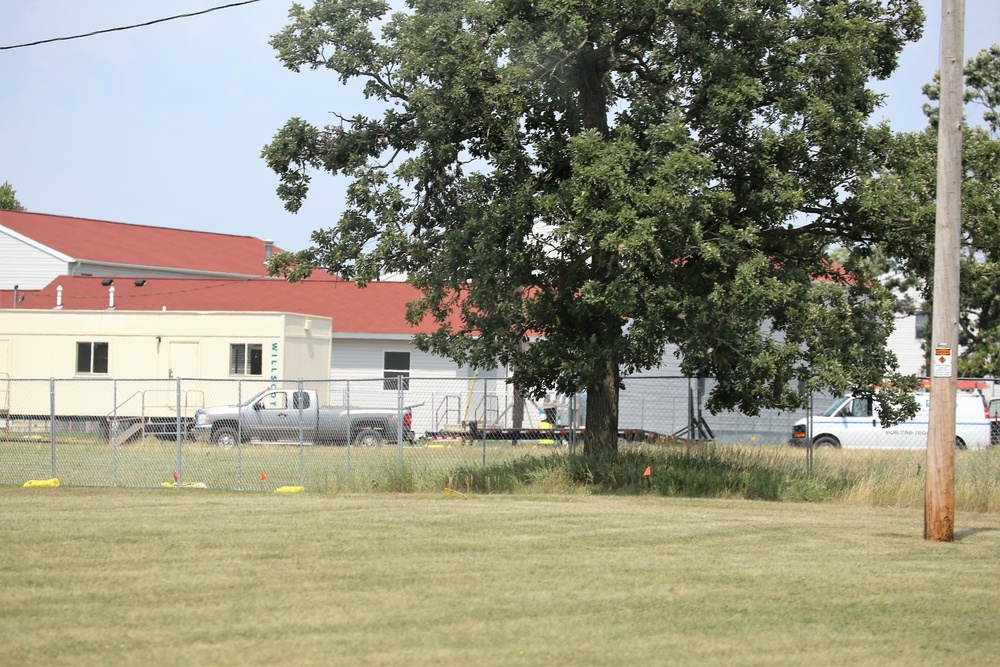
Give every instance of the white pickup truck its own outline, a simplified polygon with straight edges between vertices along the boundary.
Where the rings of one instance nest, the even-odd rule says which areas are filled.
[[[296,442],[301,441],[321,444],[351,444],[370,447],[387,442],[396,442],[401,435],[404,441],[413,441],[412,422],[412,405],[402,409],[364,408],[348,406],[319,406],[315,389],[270,389],[254,396],[239,406],[223,406],[201,409],[196,412],[191,433],[196,440],[207,441],[222,447],[230,447],[242,442],[254,440],[266,442]]]
[[[812,419],[813,447],[869,448],[878,449],[921,449],[927,446],[930,393],[919,392],[914,395],[918,405],[918,412],[910,419],[890,427],[884,427],[879,421],[870,399],[847,396],[837,400],[821,414]],[[956,448],[976,450],[991,446],[991,423],[984,398],[978,393],[959,393],[956,398]],[[790,444],[804,447],[808,442],[806,418],[795,423]]]

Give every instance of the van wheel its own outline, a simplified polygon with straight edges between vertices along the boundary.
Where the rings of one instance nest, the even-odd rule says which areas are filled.
[[[378,446],[383,443],[383,438],[380,432],[371,428],[366,428],[358,432],[355,436],[353,442],[354,446],[369,448]]]
[[[967,450],[967,446],[965,442],[961,438],[956,436],[955,447],[956,451],[963,451]]]
[[[814,439],[813,443],[814,447],[821,448],[839,448],[840,444],[838,440],[831,436],[821,436]]]

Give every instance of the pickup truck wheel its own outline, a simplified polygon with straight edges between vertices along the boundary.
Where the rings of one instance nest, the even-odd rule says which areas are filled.
[[[371,428],[366,428],[359,431],[355,436],[353,442],[354,446],[370,448],[383,444],[384,440],[380,432]]]
[[[834,438],[830,436],[820,436],[814,440],[813,445],[818,448],[836,448],[840,447],[840,443]]]
[[[227,449],[237,445],[239,441],[237,430],[230,427],[222,427],[212,431],[212,442],[219,447]]]
[[[955,449],[958,451],[963,451],[967,450],[967,444],[963,441],[961,437],[956,436]]]

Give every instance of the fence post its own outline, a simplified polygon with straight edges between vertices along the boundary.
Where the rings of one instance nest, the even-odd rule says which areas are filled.
[[[814,416],[813,393],[810,388],[809,395],[807,418],[807,427],[806,431],[807,437],[807,476],[813,477],[813,457],[814,453],[813,436],[813,420]]]
[[[113,453],[113,486],[117,486],[117,473],[118,469],[117,448],[117,378],[113,382],[113,407],[111,419],[109,426],[109,431]]]
[[[694,392],[691,381],[690,375],[688,378],[688,424],[686,448],[687,453],[690,454],[691,450],[691,443],[695,436],[694,411]]]
[[[397,439],[398,461],[401,470],[403,465],[403,426],[402,422],[403,418],[404,378],[400,375],[396,379],[397,387]],[[406,378],[406,382],[410,381]]]
[[[237,406],[239,406],[237,410],[237,441],[236,445],[237,449],[237,489],[242,491],[242,449],[241,445],[242,439],[242,380],[237,380],[237,394],[238,392]]]
[[[575,391],[570,396],[570,405],[569,416],[570,434],[569,451],[571,455],[575,455],[576,443],[576,436],[577,432],[576,427],[576,410],[577,412],[576,403],[577,395]]]
[[[347,423],[347,466],[349,475],[352,471],[352,442],[353,438],[351,416],[350,384],[350,380],[345,380],[344,401],[346,405]]]
[[[482,419],[480,423],[480,432],[482,436],[482,457],[483,467],[486,467],[487,448],[486,429],[487,426],[486,422],[487,414],[488,384],[489,378],[485,377],[483,379],[483,384],[484,390],[482,404]]]
[[[640,428],[644,433],[645,429],[645,394],[640,397]]]
[[[182,380],[179,376],[177,379],[177,410],[175,420],[176,434],[176,440],[179,450],[182,446],[185,434],[184,432],[182,418],[182,405],[187,402],[182,400],[182,393],[181,388]]]
[[[303,379],[298,379],[298,410],[300,469],[299,485],[304,486],[304,428],[303,413],[304,391]],[[314,435],[314,442],[319,439],[319,424],[317,420],[316,432]],[[319,409],[319,403],[317,399],[316,411],[318,415]]]
[[[179,436],[176,441],[177,445],[177,489],[181,489],[183,482],[182,459],[182,442]],[[177,414],[179,419],[181,408],[181,379],[179,376],[176,380],[176,398]]]
[[[55,393],[55,378],[50,378],[50,465],[51,477],[54,478],[57,476],[56,469],[56,436],[55,431],[56,427],[55,414],[55,404],[56,400]]]

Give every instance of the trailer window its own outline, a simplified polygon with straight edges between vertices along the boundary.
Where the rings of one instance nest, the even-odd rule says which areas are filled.
[[[263,361],[262,344],[232,344],[230,358],[230,375],[262,375]]]
[[[100,373],[104,374],[108,373],[109,344],[106,342],[77,342],[77,365],[76,369],[77,373]]]
[[[384,390],[398,390],[400,381],[402,384],[402,389],[409,390],[410,360],[410,352],[395,352],[385,351],[384,356]]]

